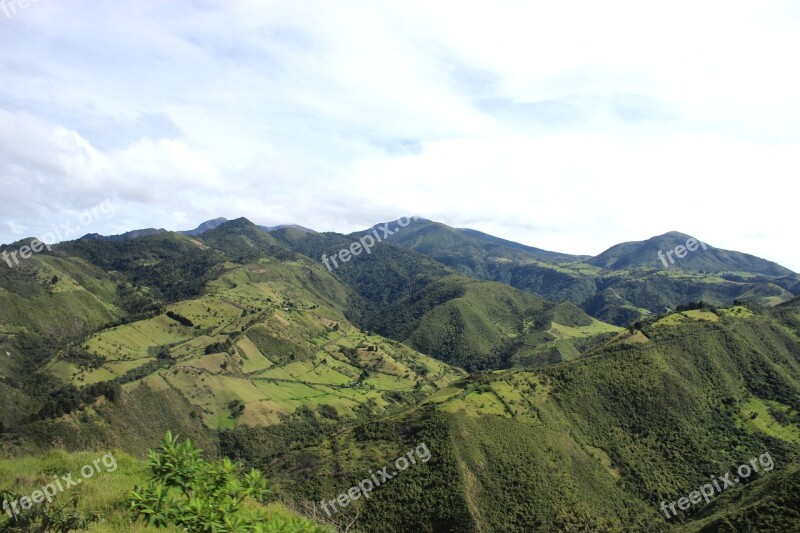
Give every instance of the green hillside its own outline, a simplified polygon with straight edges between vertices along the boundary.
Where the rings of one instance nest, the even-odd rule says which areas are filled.
[[[539,266],[569,276],[609,276],[608,285],[586,305],[597,315],[615,316],[627,329],[598,320],[569,299],[555,302],[505,284],[464,276],[426,256],[385,243],[329,271],[319,259],[351,245],[352,237],[282,228],[268,234],[241,218],[194,236],[166,232],[127,240],[84,240],[62,244],[13,270],[0,265],[2,309],[0,317],[0,441],[5,459],[0,464],[0,488],[19,494],[34,490],[44,475],[68,470],[98,450],[116,450],[121,470],[102,492],[91,486],[77,493],[79,511],[103,517],[90,531],[147,531],[124,509],[126,493],[142,483],[145,456],[170,431],[192,437],[210,458],[229,457],[264,471],[273,490],[271,511],[286,517],[301,515],[339,531],[645,531],[790,530],[796,523],[796,491],[800,453],[800,298],[783,303],[782,284],[755,283],[750,290],[777,306],[742,303],[728,307],[695,302],[736,297],[723,288],[745,282],[674,272],[603,271],[583,263]],[[665,518],[660,503],[675,502],[709,480],[768,452],[775,470],[761,472],[709,502]],[[320,506],[371,475],[423,446],[431,454],[329,516]],[[676,293],[696,303],[666,311]],[[662,308],[647,312],[654,301]]]
[[[446,225],[428,220],[417,220],[411,222],[408,226],[388,237],[388,241],[404,248],[413,250],[435,259],[464,275],[484,278],[487,273],[487,262],[503,259],[515,261],[531,260],[552,263],[574,262],[582,257],[543,250],[498,238],[475,230],[452,228]],[[355,232],[352,236],[359,235],[363,232]]]
[[[643,241],[628,242],[616,245],[586,262],[593,265],[616,270],[637,267],[642,268],[659,269],[666,268],[687,271],[716,273],[725,272],[745,272],[775,277],[790,275],[791,271],[773,262],[758,258],[749,254],[719,249],[679,232],[671,232]],[[680,245],[683,249],[667,256],[666,252],[677,249]],[[667,258],[662,261],[659,257],[659,252]]]
[[[499,283],[481,282],[457,276],[452,276],[432,284],[408,298],[386,308],[371,325],[375,330],[446,362],[471,370],[506,368],[515,365],[536,365],[573,358],[620,329],[594,320],[572,304],[566,303],[557,306],[542,299]]]
[[[27,512],[18,504],[15,509],[22,514],[15,519],[5,513],[0,516],[0,531],[15,532],[39,530],[46,522],[52,523],[48,531],[58,528],[63,531],[82,529],[79,524],[84,522],[86,531],[100,533],[112,533],[123,531],[139,533],[161,531],[169,533],[186,530],[175,526],[156,527],[133,520],[128,510],[133,489],[147,485],[148,477],[148,463],[119,450],[92,450],[70,453],[57,449],[38,455],[32,455],[5,460],[0,471],[0,486],[4,487],[2,497],[7,501],[20,501],[22,495],[31,494],[33,490],[50,484],[56,494],[52,502],[45,501]],[[245,513],[261,513],[267,517],[264,524],[266,532],[276,533],[286,531],[310,533],[333,533],[333,529],[310,521],[276,501],[263,503],[250,500],[245,505]],[[63,494],[53,482],[53,472],[63,475],[70,474],[71,479],[81,484],[76,488],[62,485]],[[82,468],[95,466],[91,476],[85,479]]]
[[[673,232],[643,241],[618,244],[595,257],[569,255],[545,251],[471,230],[451,228],[443,224],[422,220],[387,238],[389,243],[421,253],[451,268],[460,274],[478,279],[500,282],[555,302],[570,301],[597,319],[624,327],[648,315],[694,301],[702,300],[720,306],[730,305],[734,300],[745,300],[765,305],[775,305],[800,295],[800,276],[777,264],[748,254],[715,248],[681,233]]]
[[[800,367],[797,329],[787,330],[781,316],[732,312],[712,320],[703,313],[691,313],[675,324],[654,322],[586,358],[532,371],[515,370],[476,375],[432,396],[421,409],[361,427],[285,458],[250,457],[302,498],[315,501],[337,493],[416,444],[426,442],[433,459],[404,472],[383,489],[347,512],[364,531],[427,529],[469,531],[553,531],[560,530],[651,531],[714,529],[724,524],[760,525],[770,532],[796,528],[796,478],[800,449],[794,435],[800,427]],[[659,508],[662,501],[673,502],[709,480],[767,452],[774,461],[774,470],[755,475],[707,507],[698,506],[667,521]],[[751,404],[769,397],[769,411],[780,417],[767,425],[752,425]]]

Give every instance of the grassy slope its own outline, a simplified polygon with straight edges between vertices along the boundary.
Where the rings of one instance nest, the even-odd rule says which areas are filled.
[[[35,255],[12,270],[4,262],[0,263],[0,333],[13,335],[13,329],[9,329],[9,325],[16,324],[22,325],[22,331],[57,336],[72,335],[91,330],[122,315],[122,311],[117,306],[116,285],[109,275],[77,258],[60,258],[44,255]]]
[[[311,448],[262,464],[298,495],[309,500],[329,499],[421,441],[427,443],[434,459],[409,469],[359,505],[359,525],[366,530],[425,530],[435,522],[443,530],[519,531],[542,530],[667,530],[672,527],[658,511],[659,501],[673,501],[716,476],[768,450],[778,466],[763,481],[783,479],[776,487],[753,485],[730,490],[751,503],[694,509],[680,516],[675,525],[690,526],[692,518],[725,519],[732,523],[792,523],[791,491],[785,485],[795,483],[800,451],[793,435],[800,427],[800,369],[797,330],[787,331],[780,322],[763,314],[735,317],[735,312],[715,322],[697,312],[679,323],[653,325],[645,342],[619,342],[586,358],[534,371],[515,370],[476,375],[430,397],[428,407],[362,426]],[[789,417],[766,426],[749,424],[752,401],[767,398]],[[769,506],[769,494],[780,498],[780,504]],[[428,496],[440,494],[446,503]],[[641,334],[623,333],[623,338]]]
[[[574,358],[593,344],[590,339],[615,332],[620,329],[594,320],[572,304],[567,303],[556,306],[539,298],[499,283],[484,282],[458,276],[452,276],[431,284],[422,290],[386,309],[372,325],[376,330],[446,362],[470,369],[502,368],[516,364],[532,366]],[[554,356],[549,352],[559,349]]]
[[[485,236],[482,240],[467,232],[429,221],[420,221],[388,238],[395,245],[421,253],[446,265],[460,274],[478,279],[500,282],[556,302],[568,300],[578,305],[595,318],[618,325],[628,325],[649,314],[701,299],[716,305],[728,305],[735,299],[747,300],[767,305],[776,305],[800,294],[799,276],[774,263],[745,254],[712,248],[695,251],[675,264],[664,267],[657,257],[658,250],[666,251],[686,242],[688,236],[675,233],[652,238],[646,241],[620,244],[594,258],[572,257],[554,254]]]
[[[146,461],[135,458],[118,449],[111,449],[70,453],[63,450],[53,450],[40,455],[33,455],[4,460],[0,468],[0,486],[20,496],[30,495],[52,481],[54,475],[61,476],[71,474],[74,481],[82,480],[77,487],[70,487],[63,492],[59,492],[54,499],[54,505],[62,505],[76,495],[78,499],[78,510],[85,514],[97,514],[101,519],[89,527],[88,532],[105,533],[115,533],[119,532],[138,533],[160,531],[168,533],[183,531],[175,527],[160,528],[150,527],[131,520],[127,502],[131,490],[146,483],[148,472]],[[262,507],[272,515],[285,518],[299,516],[278,503],[261,506],[254,502],[247,502],[251,508]],[[90,465],[97,459],[100,470],[84,481],[80,473],[83,466]],[[3,513],[0,517],[0,531],[12,520]]]
[[[313,262],[289,255],[282,261],[267,257],[240,265],[221,260],[204,293],[173,301],[167,308],[195,323],[192,329],[162,315],[111,328],[85,337],[81,343],[104,361],[100,370],[59,361],[61,378],[79,385],[93,380],[102,372],[118,376],[121,364],[145,359],[163,366],[144,379],[124,384],[122,397],[52,420],[36,422],[5,443],[12,451],[60,440],[70,449],[121,448],[140,454],[168,429],[178,429],[196,437],[204,448],[217,453],[216,436],[205,428],[234,428],[240,433],[223,433],[223,451],[235,450],[272,473],[282,487],[305,499],[330,497],[425,438],[435,458],[405,473],[370,499],[359,521],[367,529],[381,523],[411,529],[529,530],[538,528],[649,529],[662,527],[654,502],[684,494],[701,482],[768,448],[781,466],[797,464],[800,364],[797,359],[800,316],[797,302],[768,312],[728,311],[721,318],[702,310],[672,315],[633,333],[621,333],[613,344],[574,361],[565,347],[558,365],[532,371],[518,370],[478,374],[464,380],[464,374],[404,347],[353,327],[343,315],[354,293]],[[506,338],[531,341],[529,348],[539,348],[546,336],[581,339],[584,330],[616,334],[611,327],[592,322],[569,306],[553,306],[502,285],[448,277],[416,300],[409,298],[403,323],[422,324],[429,333],[453,323],[425,316],[444,308],[477,347],[482,334],[489,336],[483,350]],[[231,401],[245,402],[244,414],[233,416]],[[234,255],[249,246],[246,238],[229,251]],[[247,433],[254,424],[273,432]],[[417,402],[428,395],[428,406],[418,409]],[[155,353],[167,346],[168,360]],[[744,509],[729,507],[719,512],[734,513]]]
[[[99,368],[83,367],[64,359],[54,359],[48,367],[66,382],[77,386],[117,378],[134,368],[147,369],[143,378],[123,385],[121,402],[130,404],[127,409],[138,414],[148,395],[158,394],[169,408],[164,414],[183,413],[187,420],[181,427],[202,423],[209,428],[231,429],[235,427],[276,424],[303,405],[317,411],[328,406],[337,417],[355,419],[363,410],[379,412],[394,410],[463,377],[464,373],[397,343],[359,330],[346,321],[341,310],[349,292],[317,266],[265,258],[242,266],[229,264],[201,298],[174,303],[167,308],[195,324],[191,328],[163,315],[102,330],[81,341],[82,348],[103,361]],[[95,409],[67,416],[62,420],[37,423],[27,437],[41,442],[41,431],[52,432],[71,446],[83,446],[88,438],[100,442],[116,442],[114,427],[125,418],[114,402],[100,401]],[[155,431],[164,427],[158,416],[150,416],[153,427],[126,444],[131,449],[140,450]],[[103,428],[92,436],[79,431],[68,432],[67,427],[76,426]],[[156,360],[158,351],[168,350],[167,359]],[[245,409],[239,414],[231,403],[241,402]]]
[[[78,258],[67,258],[41,254],[36,254],[12,269],[0,261],[0,402],[3,406],[0,416],[0,423],[10,428],[41,407],[41,400],[35,393],[52,386],[47,379],[41,380],[31,369],[39,369],[58,351],[60,343],[79,338],[124,315],[117,292],[117,283],[112,276]]]

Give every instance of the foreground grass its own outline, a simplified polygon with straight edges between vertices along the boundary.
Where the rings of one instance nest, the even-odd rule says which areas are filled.
[[[55,450],[45,454],[0,460],[0,488],[21,496],[30,496],[35,491],[54,481],[54,476],[71,476],[77,485],[67,488],[63,482],[64,490],[55,496],[53,503],[59,506],[69,501],[76,494],[78,498],[78,510],[86,515],[96,514],[100,521],[90,525],[87,531],[99,533],[126,532],[135,533],[157,531],[164,533],[181,532],[183,528],[171,527],[157,529],[132,520],[127,503],[132,489],[137,485],[145,485],[148,475],[147,464],[119,450],[69,453],[62,450]],[[279,504],[274,503],[264,506],[252,505],[261,507],[272,516],[287,518],[298,516]],[[100,471],[95,470],[91,478],[83,479],[80,472],[83,466],[92,464],[97,459]],[[6,512],[0,516],[0,531],[14,524]],[[106,456],[106,462],[101,461]]]

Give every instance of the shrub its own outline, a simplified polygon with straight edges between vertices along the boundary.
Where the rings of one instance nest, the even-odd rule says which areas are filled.
[[[150,479],[145,487],[137,487],[132,491],[129,502],[130,508],[136,518],[142,518],[146,524],[159,528],[174,525],[192,533],[231,532],[306,532],[313,533],[325,531],[305,519],[267,514],[264,510],[244,505],[247,499],[263,501],[270,492],[260,471],[254,469],[242,476],[241,466],[227,458],[214,463],[209,463],[201,457],[201,450],[193,445],[189,439],[180,444],[178,437],[167,432],[159,450],[149,452]]]
[[[86,514],[77,510],[79,495],[76,491],[65,503],[59,505],[54,502],[44,501],[27,509],[22,509],[13,520],[10,518],[4,521],[0,518],[0,531],[11,533],[34,533],[65,532],[79,530],[87,530],[92,523],[99,522],[100,516],[95,513]],[[0,499],[7,501],[19,501],[20,495],[7,491],[0,491]]]

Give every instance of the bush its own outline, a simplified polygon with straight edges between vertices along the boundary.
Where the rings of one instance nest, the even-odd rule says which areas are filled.
[[[263,501],[270,492],[260,471],[254,469],[242,476],[241,466],[227,458],[215,463],[209,463],[201,457],[202,450],[195,447],[188,438],[182,443],[168,431],[159,450],[149,452],[150,479],[145,487],[137,487],[132,491],[129,504],[135,518],[142,518],[147,525],[158,527],[178,526],[192,533],[233,532],[320,532],[325,531],[305,519],[292,517],[268,515],[264,510],[243,505],[248,500]]]
[[[171,311],[167,311],[166,314],[168,317],[174,320],[187,327],[194,327],[193,322],[189,319],[183,316],[178,314]]]
[[[0,531],[11,533],[34,533],[65,532],[79,530],[87,530],[92,523],[99,522],[100,516],[95,513],[88,514],[77,511],[79,493],[73,493],[65,503],[59,505],[54,502],[44,501],[27,509],[22,508],[18,514],[14,512],[15,518],[4,520],[6,514],[0,515]],[[19,501],[21,496],[8,491],[0,491],[0,499],[4,501]]]

